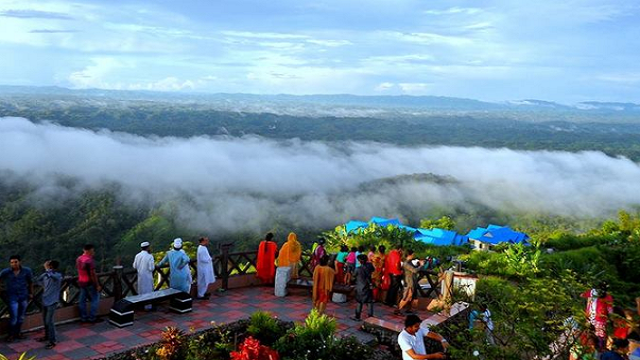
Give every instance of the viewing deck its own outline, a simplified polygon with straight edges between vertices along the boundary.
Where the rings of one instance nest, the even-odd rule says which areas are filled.
[[[96,324],[81,324],[77,322],[57,326],[58,345],[50,350],[44,349],[44,344],[34,340],[44,335],[42,330],[27,333],[27,338],[13,343],[0,342],[0,352],[12,360],[16,359],[22,351],[37,356],[37,360],[54,360],[99,358],[135,347],[156,342],[160,339],[163,329],[168,326],[175,326],[188,332],[201,330],[211,327],[211,322],[226,323],[249,317],[254,312],[260,310],[268,311],[282,320],[295,321],[303,321],[313,306],[308,291],[301,289],[292,289],[287,297],[276,297],[272,286],[253,286],[233,289],[223,292],[215,292],[209,300],[194,300],[193,312],[185,314],[178,314],[169,311],[168,304],[163,304],[157,311],[149,312],[142,310],[136,312],[136,320],[132,326],[121,329],[111,325],[107,321]],[[335,317],[338,323],[338,334],[344,336],[354,335],[362,339],[373,337],[359,329],[363,323],[351,320],[356,305],[354,301],[340,304],[329,302],[326,313]],[[404,316],[393,315],[393,309],[381,304],[375,304],[375,317],[400,324],[404,321]],[[428,318],[431,314],[424,311],[418,313],[421,318]]]

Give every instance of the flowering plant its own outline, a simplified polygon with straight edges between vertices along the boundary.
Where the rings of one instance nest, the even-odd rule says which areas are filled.
[[[245,339],[245,340],[239,347],[239,351],[235,351],[231,352],[231,360],[279,360],[279,354],[274,350],[266,346],[261,345],[259,341],[250,336]]]

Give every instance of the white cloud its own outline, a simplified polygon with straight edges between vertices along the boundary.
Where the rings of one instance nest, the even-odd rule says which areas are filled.
[[[629,73],[621,73],[603,74],[595,77],[598,80],[615,83],[626,84],[631,85],[635,84],[640,83],[640,72],[631,72]]]
[[[306,35],[284,33],[264,32],[235,31],[228,30],[226,31],[221,31],[220,33],[225,36],[245,38],[256,39],[274,39],[278,40],[297,39],[307,39],[310,37]]]
[[[482,9],[476,8],[475,8],[452,7],[447,9],[441,10],[427,10],[423,12],[424,14],[433,15],[449,15],[458,14],[473,15],[482,12]]]
[[[398,85],[404,93],[414,95],[422,95],[428,93],[429,87],[433,84],[423,83],[399,83]]]
[[[384,82],[379,84],[375,87],[376,92],[377,91],[386,91],[392,89],[395,85],[394,83],[388,82]]]
[[[314,39],[310,39],[305,41],[308,43],[324,46],[331,47],[338,47],[350,45],[354,45],[351,41],[347,40],[328,40]]]

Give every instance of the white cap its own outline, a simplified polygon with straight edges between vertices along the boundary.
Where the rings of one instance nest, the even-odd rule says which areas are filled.
[[[173,242],[173,247],[177,249],[183,248],[182,247],[182,239],[180,238],[175,238]]]
[[[145,241],[146,242],[142,242],[140,245],[141,249],[142,248],[150,246],[150,243]]]

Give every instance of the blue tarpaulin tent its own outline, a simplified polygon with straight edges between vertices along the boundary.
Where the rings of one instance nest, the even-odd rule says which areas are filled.
[[[496,245],[502,243],[521,243],[528,245],[529,236],[525,233],[517,232],[506,226],[502,226],[490,224],[487,228],[479,227],[470,231],[467,235],[469,239],[475,240],[492,245]]]
[[[418,229],[414,237],[415,239],[423,242],[429,244],[441,246],[453,245],[456,246],[462,246],[468,242],[468,236],[461,235],[454,231],[441,229],[437,228],[432,229]]]
[[[389,219],[378,217],[372,217],[369,222],[360,221],[354,220],[350,221],[345,224],[345,229],[347,233],[356,232],[367,227],[372,223],[383,226],[393,225],[414,234],[414,239],[429,244],[441,246],[454,245],[459,246],[467,243],[468,239],[465,235],[461,235],[454,231],[439,229],[427,229],[415,228],[401,224],[401,222],[397,219]]]

